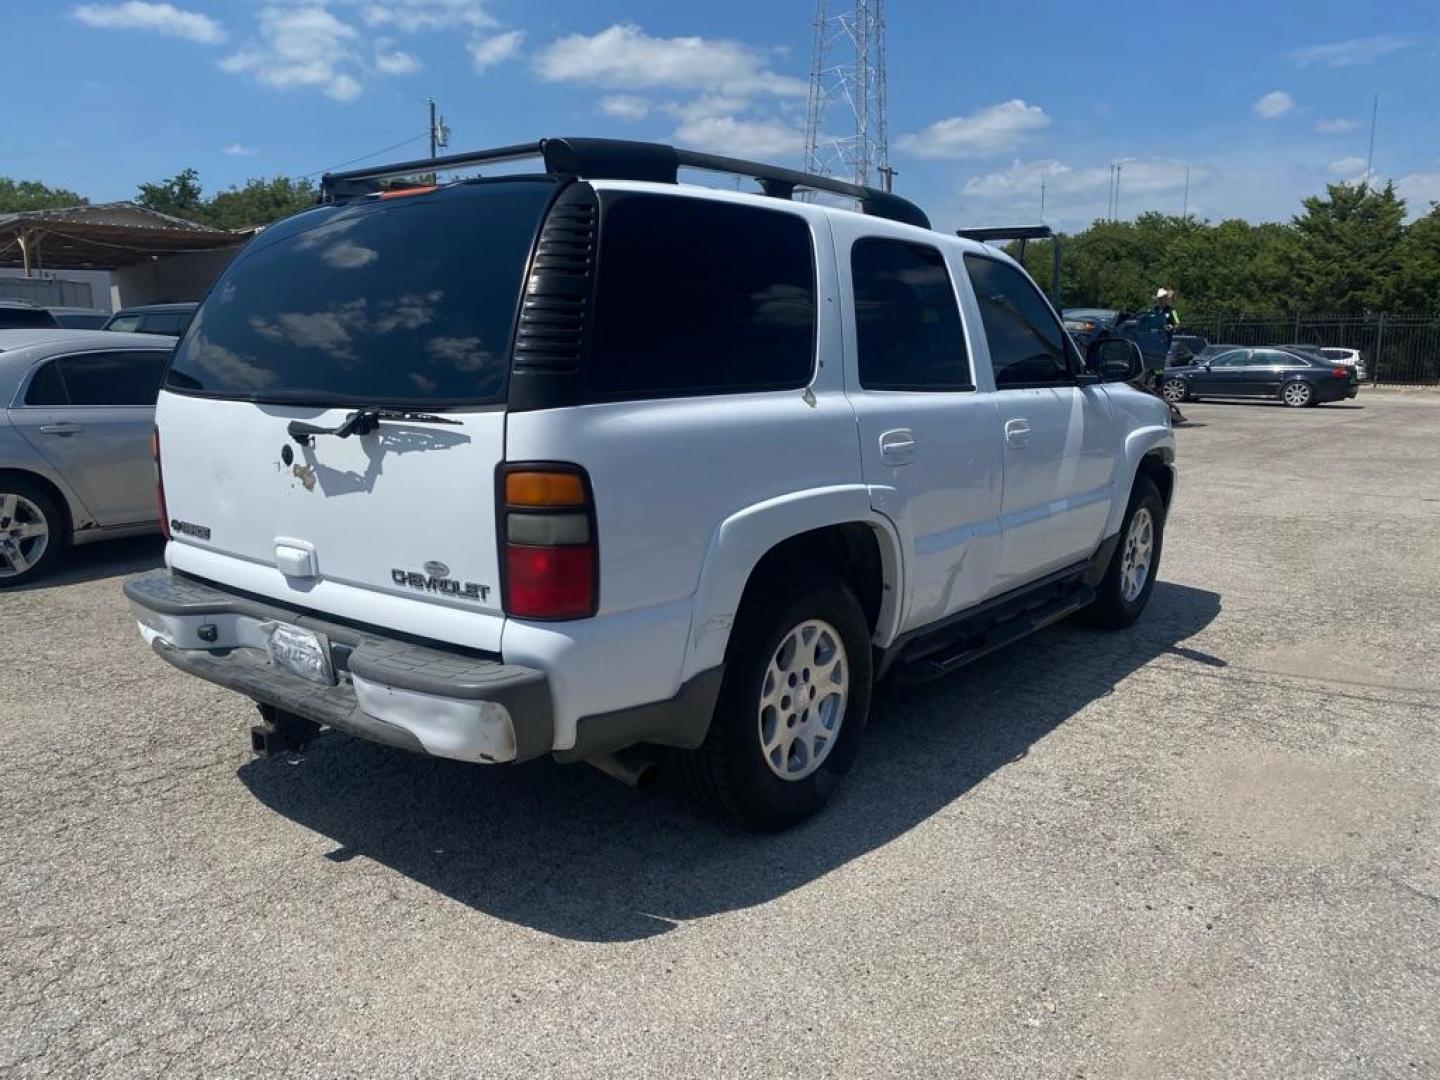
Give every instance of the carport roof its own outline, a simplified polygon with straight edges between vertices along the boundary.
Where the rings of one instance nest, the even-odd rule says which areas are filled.
[[[237,246],[249,239],[249,234],[214,228],[155,211],[129,201],[61,208],[0,214],[0,266],[55,270],[60,269],[111,270],[141,262],[151,257]]]

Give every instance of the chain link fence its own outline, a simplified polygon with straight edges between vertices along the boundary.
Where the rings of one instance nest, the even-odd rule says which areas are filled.
[[[1383,314],[1356,316],[1299,315],[1245,316],[1215,314],[1187,315],[1182,332],[1200,334],[1212,343],[1257,347],[1290,344],[1357,349],[1363,354],[1368,382],[1384,384],[1424,386],[1440,385],[1440,316],[1402,316]]]

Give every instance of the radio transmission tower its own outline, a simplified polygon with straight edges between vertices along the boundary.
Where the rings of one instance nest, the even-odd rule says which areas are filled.
[[[807,116],[804,168],[810,172],[872,186],[878,179],[888,189],[893,173],[889,166],[886,124],[886,81],[883,0],[817,0]]]

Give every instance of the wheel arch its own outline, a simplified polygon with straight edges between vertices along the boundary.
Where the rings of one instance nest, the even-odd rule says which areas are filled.
[[[0,486],[8,478],[20,479],[40,487],[56,503],[62,519],[59,523],[62,531],[60,547],[68,547],[72,542],[76,526],[73,507],[69,495],[53,480],[42,473],[27,469],[8,467],[0,467]]]
[[[712,536],[695,598],[683,674],[685,679],[725,662],[735,618],[747,598],[788,572],[818,566],[828,567],[851,586],[864,609],[873,640],[884,644],[898,632],[903,567],[900,540],[893,524],[870,507],[867,488],[857,486],[789,496],[747,508],[724,520]]]

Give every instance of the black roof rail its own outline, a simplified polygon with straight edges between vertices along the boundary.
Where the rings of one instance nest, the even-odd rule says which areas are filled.
[[[957,236],[980,242],[1019,240],[1020,244],[1019,259],[1022,265],[1027,242],[1032,239],[1053,241],[1052,248],[1051,284],[1049,294],[1053,304],[1058,311],[1061,307],[1061,238],[1047,225],[1034,225],[981,227],[957,230]]]
[[[931,223],[923,210],[905,198],[870,187],[766,164],[672,147],[666,144],[610,139],[578,138],[551,138],[528,143],[326,174],[321,179],[322,198],[333,199],[370,194],[380,190],[384,180],[471,166],[491,164],[541,157],[547,173],[597,179],[620,179],[678,183],[678,169],[685,167],[750,177],[759,181],[763,194],[788,199],[799,189],[827,192],[855,199],[864,213],[929,229]]]

